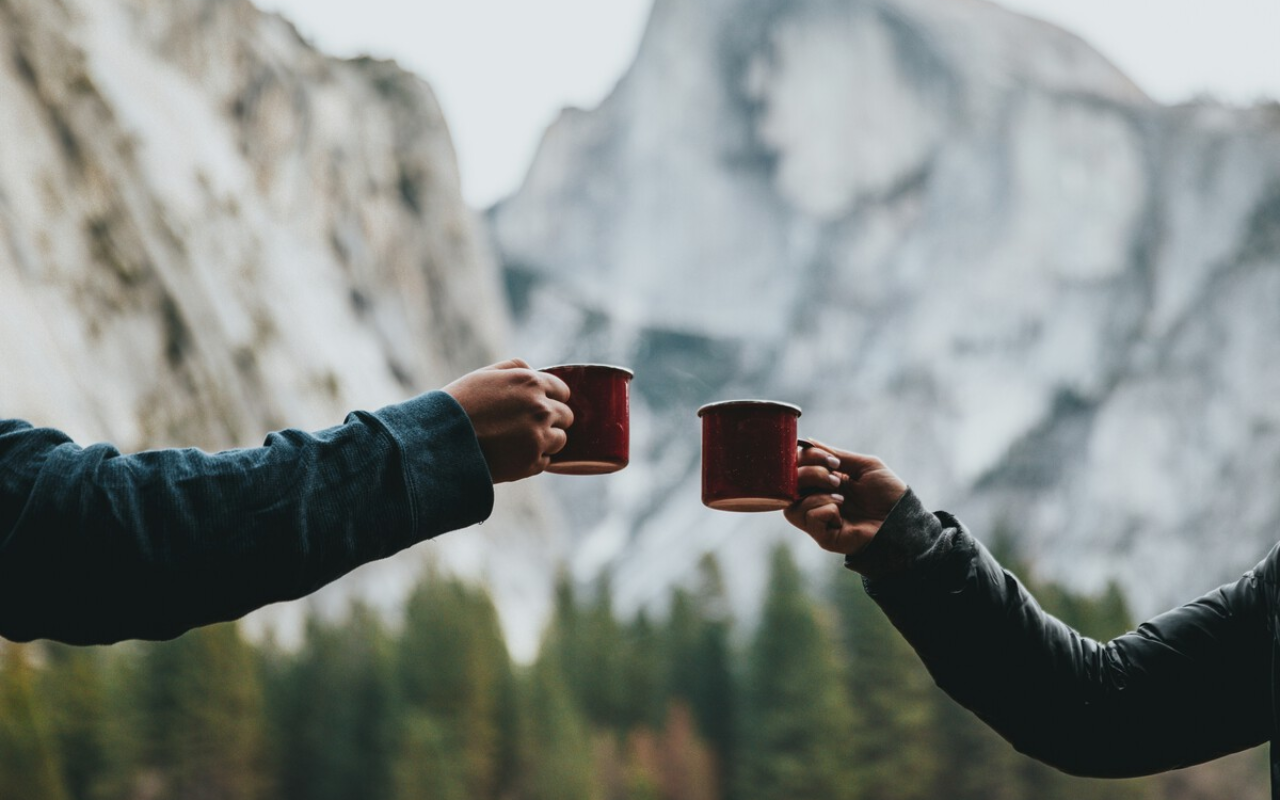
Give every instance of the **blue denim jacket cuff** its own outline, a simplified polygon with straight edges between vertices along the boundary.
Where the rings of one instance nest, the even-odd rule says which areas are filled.
[[[469,417],[453,397],[444,391],[432,391],[401,403],[382,408],[370,415],[389,431],[401,451],[414,530],[419,540],[430,538],[448,530],[470,526],[487,518],[492,511],[494,500],[493,484],[488,467]]]

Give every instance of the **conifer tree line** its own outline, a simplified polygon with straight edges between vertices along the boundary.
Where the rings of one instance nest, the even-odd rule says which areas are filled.
[[[539,654],[532,664],[515,664],[507,651],[495,607],[484,588],[430,570],[406,601],[402,621],[394,626],[358,602],[341,621],[310,619],[297,649],[247,641],[234,624],[204,628],[167,643],[129,643],[106,648],[0,644],[0,800],[1069,800],[1186,800],[1266,797],[1266,757],[1255,752],[1220,765],[1130,781],[1072,779],[1022,756],[939,692],[908,646],[863,593],[858,577],[835,567],[829,585],[815,590],[784,547],[774,553],[756,625],[744,631],[730,613],[719,565],[707,556],[693,586],[672,590],[661,612],[617,613],[607,577],[583,587],[562,577]],[[1033,583],[1044,605],[1081,631],[1104,640],[1131,627],[1124,597],[1114,587],[1096,598]]]

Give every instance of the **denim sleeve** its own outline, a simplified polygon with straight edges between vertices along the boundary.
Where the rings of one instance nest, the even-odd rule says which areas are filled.
[[[342,425],[314,433],[286,430],[270,434],[262,446],[210,454],[196,449],[166,449],[123,455],[111,445],[78,446],[61,432],[0,419],[0,636],[17,641],[46,638],[79,644],[107,643],[130,638],[167,639],[200,625],[233,619],[269,603],[301,597],[367,562],[384,558],[430,537],[484,520],[493,508],[493,490],[488,470],[468,417],[448,393],[434,392],[373,412],[354,412]]]

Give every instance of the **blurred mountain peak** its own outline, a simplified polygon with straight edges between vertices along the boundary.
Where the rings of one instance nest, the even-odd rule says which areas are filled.
[[[1084,590],[1121,578],[1143,613],[1195,596],[1251,566],[1273,542],[1280,506],[1266,487],[1280,479],[1280,411],[1269,400],[1280,388],[1272,342],[1280,332],[1280,132],[1268,107],[1160,106],[1078,37],[980,0],[725,0],[700,5],[659,1],[635,63],[597,110],[565,116],[549,129],[521,191],[489,211],[521,337],[543,353],[632,364],[638,458],[600,497],[558,484],[575,520],[583,571],[613,563],[618,592],[643,603],[658,575],[682,574],[703,550],[722,551],[743,608],[759,589],[766,543],[795,536],[776,515],[738,516],[708,511],[698,504],[697,405],[731,397],[772,397],[803,405],[802,433],[885,457],[928,501],[971,520],[979,534],[1007,525],[1039,569]],[[800,540],[811,565],[824,555]]]
[[[107,440],[127,451],[160,446],[251,447],[280,426],[316,430],[341,423],[347,413],[404,399],[506,355],[508,328],[497,267],[478,221],[463,201],[448,127],[427,84],[389,62],[331,59],[305,43],[283,18],[262,13],[246,0],[53,0],[0,1],[0,351],[0,414],[67,431],[83,444]],[[360,571],[310,602],[335,609],[353,592],[393,609],[429,551],[454,568],[492,581],[518,653],[532,654],[560,548],[550,509],[536,486],[512,487],[489,525]],[[502,548],[524,553],[506,565],[485,557],[486,547],[518,530]],[[263,618],[297,618],[297,604],[279,607]]]

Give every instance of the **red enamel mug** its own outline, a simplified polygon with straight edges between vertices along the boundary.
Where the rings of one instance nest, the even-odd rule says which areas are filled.
[[[743,512],[773,511],[785,508],[799,499],[797,476],[797,428],[802,409],[791,404],[765,400],[729,400],[704,405],[697,412],[702,421],[702,503],[713,509]]]
[[[623,469],[629,462],[629,385],[634,372],[622,367],[600,364],[565,364],[544,368],[540,370],[560,377],[570,388],[570,396],[567,403],[574,415],[574,422],[567,430],[567,442],[564,448],[551,456],[548,472],[572,475],[606,474]]]

